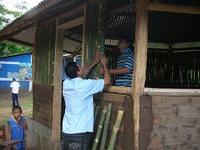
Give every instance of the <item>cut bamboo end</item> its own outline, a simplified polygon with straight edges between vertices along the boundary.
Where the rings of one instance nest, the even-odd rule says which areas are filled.
[[[99,128],[103,128],[103,126],[102,125],[98,125]]]
[[[113,127],[114,132],[115,131],[119,131],[119,128],[117,127]]]
[[[94,139],[95,143],[98,143],[100,141],[96,138]]]
[[[124,113],[124,111],[118,111],[119,118],[120,117],[122,117]]]

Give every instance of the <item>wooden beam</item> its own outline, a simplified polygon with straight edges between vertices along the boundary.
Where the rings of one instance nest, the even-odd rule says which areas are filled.
[[[62,69],[63,51],[63,47],[64,33],[64,29],[62,28],[58,29],[57,28],[56,35],[55,54],[54,59],[55,57],[54,64],[54,83],[53,100],[53,110],[52,119],[53,117],[52,126],[52,142],[58,142],[60,141],[61,123],[61,109],[62,91]],[[57,19],[57,26],[59,21]]]
[[[79,25],[82,25],[83,23],[83,17],[79,17],[81,18],[78,18],[69,22],[62,24],[57,27],[57,29],[67,29],[75,27]]]
[[[132,2],[130,3],[129,3],[125,5],[118,7],[120,8],[113,9],[113,10],[108,12],[108,16],[111,16],[122,12],[130,8],[135,8],[136,6],[136,2]]]
[[[105,86],[104,89],[105,92],[118,93],[119,93],[122,94],[120,93],[125,94],[131,94],[131,92],[132,92],[130,87],[116,86]]]
[[[184,96],[182,95],[187,96],[199,96],[200,94],[200,89],[177,89],[161,88],[149,88],[145,87],[144,89],[144,93],[145,95],[158,96]],[[112,86],[111,86],[105,86],[104,88],[104,92],[112,93],[127,94],[131,94],[131,88],[129,87]]]
[[[64,13],[61,13],[63,14],[56,16],[59,18],[66,18],[71,16],[75,14],[77,14],[82,11],[84,11],[84,4],[80,5]]]
[[[135,51],[134,70],[132,83],[132,87],[133,107],[133,114],[134,134],[134,150],[139,150],[140,148],[139,134],[140,128],[140,115],[139,117],[140,111],[140,96],[143,95],[145,82],[146,76],[146,71],[147,65],[146,67],[147,57],[148,37],[148,4],[147,0],[137,0],[136,15],[136,21],[135,40]]]
[[[145,95],[160,96],[200,96],[200,89],[177,89],[161,88],[146,88],[144,89],[144,93]]]
[[[84,14],[83,18],[84,16],[83,21],[83,31],[82,44],[82,67],[85,68],[85,62],[84,64],[85,61],[84,60],[86,55],[85,54],[85,38],[86,34],[85,36],[86,32],[86,14],[87,6],[85,1],[84,3]]]
[[[22,41],[12,38],[6,40],[20,45],[27,46],[32,48],[33,46],[33,44],[31,43],[29,43]]]
[[[148,10],[154,11],[165,12],[177,13],[190,14],[195,14],[199,15],[200,13],[200,7],[192,6],[175,5],[168,4],[154,3],[153,3],[149,3],[148,6]]]
[[[17,29],[9,34],[5,35],[0,37],[0,43],[2,41],[10,38],[17,34],[18,34],[27,29],[33,26],[37,26],[38,25],[34,22],[32,23],[31,23],[22,27],[18,29]]]
[[[50,1],[45,1],[44,5],[41,5],[41,6],[31,10],[32,11],[27,12],[26,14],[15,20],[10,24],[6,26],[3,30],[0,31],[0,36],[5,35],[8,33],[12,32],[13,30],[14,29],[20,26],[29,23],[27,22],[31,22],[28,20],[37,15],[41,15],[41,12],[52,6],[61,1],[62,0],[52,0]]]
[[[35,34],[34,35],[34,39],[32,53],[32,86],[35,82],[36,77],[35,79],[36,68],[36,50],[37,44],[36,46],[37,42],[36,44],[37,39],[37,35],[38,29],[37,27]]]
[[[65,38],[72,41],[80,43],[82,43],[82,41],[71,37],[71,35],[64,35]]]

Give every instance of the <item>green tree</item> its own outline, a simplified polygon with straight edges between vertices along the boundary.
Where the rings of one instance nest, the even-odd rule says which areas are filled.
[[[18,3],[15,7],[20,11],[14,11],[6,9],[4,5],[2,4],[0,4],[0,30],[4,28],[4,27],[10,23],[11,23],[13,17],[14,19],[18,17],[19,17],[23,14],[22,12],[27,10],[27,3],[23,1],[19,5]],[[29,52],[33,51],[31,50],[33,49],[17,45],[6,43],[0,42],[0,57],[5,56],[16,54],[24,53]]]

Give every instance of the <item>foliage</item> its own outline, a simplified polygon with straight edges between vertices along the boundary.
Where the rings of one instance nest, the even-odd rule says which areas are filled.
[[[4,6],[5,5],[0,4],[0,29],[1,29],[6,25],[12,21],[12,17],[16,18],[22,15],[22,12],[18,11],[14,11],[6,9]]]
[[[31,48],[29,48],[17,45],[6,43],[0,42],[0,57],[12,55],[16,54],[27,53],[25,52],[30,52],[32,51]]]
[[[14,11],[6,9],[4,5],[2,4],[0,4],[0,29],[2,29],[7,25],[10,23],[11,23],[12,20],[18,18],[16,17],[20,17],[23,13],[21,13],[25,10],[27,10],[27,6],[26,8],[27,3],[23,1],[19,4],[18,3],[15,7],[20,11]],[[31,48],[27,48],[25,47],[12,44],[0,42],[0,57],[5,56],[16,54],[22,53],[31,52]]]

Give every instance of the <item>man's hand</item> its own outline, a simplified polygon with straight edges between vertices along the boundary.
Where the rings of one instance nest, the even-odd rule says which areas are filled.
[[[102,75],[104,74],[104,69],[108,62],[107,58],[106,57],[105,55],[104,57],[100,57],[101,61],[102,64],[104,68],[100,68],[99,70],[99,74]]]
[[[104,74],[104,68],[100,68],[99,70],[99,74],[102,75]]]
[[[104,85],[110,85],[110,75],[109,71],[107,67],[108,60],[107,60],[106,56],[102,57],[101,58],[101,62],[103,66],[103,68],[99,70],[103,70],[104,74]]]
[[[103,66],[106,65],[107,65],[108,61],[106,57],[107,56],[104,56],[100,58],[101,60],[101,62]]]
[[[100,59],[100,52],[101,51],[97,50],[95,55],[94,62],[93,62],[95,65],[98,64],[98,63]]]

